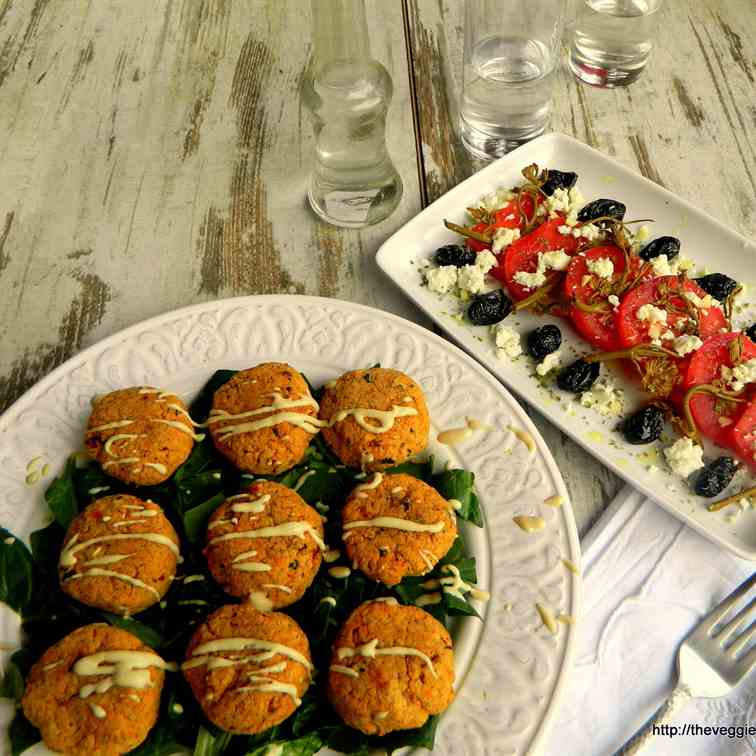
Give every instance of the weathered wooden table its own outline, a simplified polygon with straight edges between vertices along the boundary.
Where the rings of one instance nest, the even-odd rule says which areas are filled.
[[[239,294],[284,292],[316,294],[364,302],[428,323],[381,275],[373,260],[379,244],[418,211],[475,170],[454,133],[462,51],[462,0],[368,0],[373,51],[391,73],[395,90],[389,117],[390,150],[405,183],[402,204],[386,222],[365,231],[337,230],[316,220],[304,203],[312,131],[298,99],[298,86],[309,55],[309,3],[304,0],[65,0],[0,0],[0,411],[28,387],[82,347],[142,319],[193,302]],[[564,68],[558,74],[551,126],[601,149],[747,235],[755,230],[754,51],[756,20],[751,0],[667,0],[661,13],[659,39],[644,77],[627,89],[599,90],[579,85]],[[567,480],[581,533],[586,531],[620,485],[616,477],[532,411]]]

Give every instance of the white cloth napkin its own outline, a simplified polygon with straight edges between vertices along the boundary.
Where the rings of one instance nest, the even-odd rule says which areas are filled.
[[[754,564],[733,556],[708,541],[629,487],[625,487],[588,536],[583,555],[583,596],[575,663],[559,713],[544,752],[548,756],[602,756],[613,754],[660,705],[676,683],[675,653],[680,642],[702,617],[754,571]],[[692,700],[677,714],[677,723],[756,725],[756,672],[725,698]],[[644,750],[644,755],[737,756],[756,753],[756,737],[735,740],[714,736],[665,737],[660,735]]]

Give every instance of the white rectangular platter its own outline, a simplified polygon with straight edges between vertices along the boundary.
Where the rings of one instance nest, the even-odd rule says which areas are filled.
[[[449,191],[388,239],[377,253],[377,263],[396,285],[456,341],[497,376],[505,384],[615,472],[700,533],[742,557],[756,561],[756,509],[730,507],[715,514],[707,510],[708,501],[693,494],[687,482],[670,472],[660,451],[676,439],[671,429],[653,446],[632,446],[615,430],[618,418],[604,418],[592,409],[582,408],[576,398],[535,379],[535,363],[527,354],[506,362],[498,358],[488,326],[474,326],[461,315],[467,306],[452,295],[433,294],[424,284],[421,271],[439,246],[460,240],[443,226],[444,218],[459,224],[469,223],[465,208],[478,205],[481,198],[497,190],[522,183],[521,169],[531,164],[579,173],[578,187],[587,201],[600,197],[614,198],[628,205],[626,219],[651,218],[650,236],[675,235],[682,241],[682,252],[696,263],[696,270],[725,273],[746,285],[734,318],[735,327],[744,327],[756,321],[756,245],[678,197],[595,150],[567,136],[553,133],[540,137],[501,158]],[[563,320],[517,312],[506,319],[509,326],[523,334],[547,322],[558,323],[563,334],[563,365],[592,350]],[[640,396],[628,379],[614,375],[625,391],[625,412],[639,403]],[[753,479],[746,470],[741,470],[723,495],[738,491]],[[707,459],[718,453],[714,446],[707,449]]]

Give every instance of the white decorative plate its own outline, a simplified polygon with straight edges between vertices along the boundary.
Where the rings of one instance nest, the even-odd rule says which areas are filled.
[[[47,522],[43,491],[51,476],[31,487],[25,483],[27,462],[41,454],[57,474],[66,456],[79,449],[92,395],[139,383],[169,387],[190,400],[216,368],[245,368],[266,360],[288,361],[318,385],[350,369],[377,363],[407,371],[425,390],[431,414],[433,440],[440,429],[461,426],[469,415],[497,429],[489,432],[480,431],[453,451],[434,442],[429,449],[441,458],[475,471],[487,528],[464,527],[465,538],[478,563],[479,587],[491,589],[492,601],[480,607],[485,622],[468,617],[454,628],[459,695],[441,722],[436,752],[450,756],[536,753],[557,707],[570,667],[575,629],[561,623],[556,637],[546,631],[534,603],[577,617],[580,580],[561,563],[563,557],[579,564],[579,544],[570,505],[555,508],[544,504],[546,497],[568,495],[551,455],[526,414],[502,386],[458,348],[418,326],[381,311],[336,300],[293,296],[260,296],[210,302],[163,315],[118,333],[69,360],[31,389],[0,418],[0,524],[28,541],[29,533]],[[0,616],[0,639],[11,647],[18,642],[18,617],[4,607]],[[529,536],[511,521],[516,514],[539,514],[547,520],[545,529]],[[528,432],[536,444],[532,452],[509,430],[509,425]],[[12,712],[4,706],[0,725],[7,725]],[[33,753],[49,753],[39,746]]]
[[[669,471],[659,451],[662,445],[632,447],[615,430],[618,418],[604,418],[594,411],[578,406],[565,411],[572,396],[543,386],[534,377],[534,362],[526,356],[505,363],[497,359],[488,328],[471,324],[464,318],[454,318],[463,308],[453,296],[439,297],[423,285],[420,266],[431,257],[437,247],[460,239],[442,225],[444,219],[465,224],[467,206],[476,206],[481,198],[502,187],[509,188],[522,182],[521,170],[531,163],[579,173],[578,187],[587,200],[606,196],[627,204],[627,219],[654,218],[650,227],[652,236],[671,235],[681,238],[683,254],[695,261],[700,269],[725,273],[746,285],[746,295],[737,301],[742,305],[735,317],[735,325],[746,326],[756,321],[756,248],[752,243],[676,196],[593,149],[569,137],[554,132],[538,138],[498,160],[449,191],[389,238],[378,251],[377,263],[398,286],[444,330],[511,388],[611,469],[703,535],[747,559],[756,560],[756,511],[752,510],[734,521],[728,518],[730,512],[708,513],[706,500],[692,494],[686,482]],[[561,320],[521,312],[506,319],[521,335],[548,321],[562,327],[564,363],[592,350]],[[618,378],[625,386],[627,408],[639,403],[639,395],[629,381]],[[731,487],[740,491],[745,481],[740,476]]]

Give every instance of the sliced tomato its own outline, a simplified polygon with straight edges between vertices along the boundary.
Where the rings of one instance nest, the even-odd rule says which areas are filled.
[[[612,292],[612,285],[618,286],[625,271],[626,257],[620,248],[614,245],[590,248],[585,254],[576,255],[568,267],[563,286],[564,296],[570,303],[569,316],[578,332],[592,345],[602,351],[612,351],[621,347],[617,333],[617,310],[607,301]],[[611,279],[603,279],[590,272],[587,262],[605,257],[612,262],[614,271]],[[639,258],[633,257],[631,261],[631,274],[636,276],[642,264]],[[600,311],[590,312],[573,304],[576,300],[584,304],[602,308]]]
[[[703,339],[719,334],[726,325],[724,314],[718,306],[698,310],[698,326],[694,331],[689,327],[688,304],[681,295],[679,278],[675,276],[665,276],[655,278],[641,284],[629,292],[622,300],[618,315],[618,333],[621,344],[626,348],[653,341],[649,332],[650,322],[637,319],[637,312],[644,304],[652,304],[666,311],[668,316],[662,331],[670,331],[676,336],[686,333],[694,333]],[[704,298],[707,294],[693,281],[685,280],[683,290]]]
[[[694,421],[699,431],[718,444],[728,446],[732,444],[733,427],[737,425],[747,405],[740,403],[719,401],[711,394],[699,393],[691,396],[689,404]],[[719,378],[722,366],[732,367],[733,363],[730,354],[729,345],[739,334],[728,333],[709,337],[690,359],[683,385],[684,392],[698,385],[710,384]],[[748,339],[743,339],[743,359],[747,360],[756,357],[756,346]]]
[[[571,235],[562,235],[557,228],[565,223],[561,216],[542,224],[528,234],[513,242],[507,249],[505,254],[499,256],[499,266],[491,271],[492,275],[503,281],[514,299],[521,300],[533,293],[533,289],[527,288],[516,282],[514,277],[519,272],[533,273],[537,270],[539,254],[543,252],[562,250],[568,255],[572,255],[576,252],[581,240],[575,238]]]
[[[494,224],[479,223],[472,227],[474,231],[481,233],[493,231],[497,228],[523,228],[523,220],[516,198],[494,213]],[[487,249],[491,250],[491,245],[481,242],[477,240],[468,238],[465,242],[469,248],[477,252]],[[523,212],[530,216],[534,208],[534,202],[531,195],[527,194],[522,197],[521,205]]]
[[[752,466],[756,468],[756,400],[752,400],[741,415],[737,422],[732,426],[729,439],[729,444],[736,454]]]

